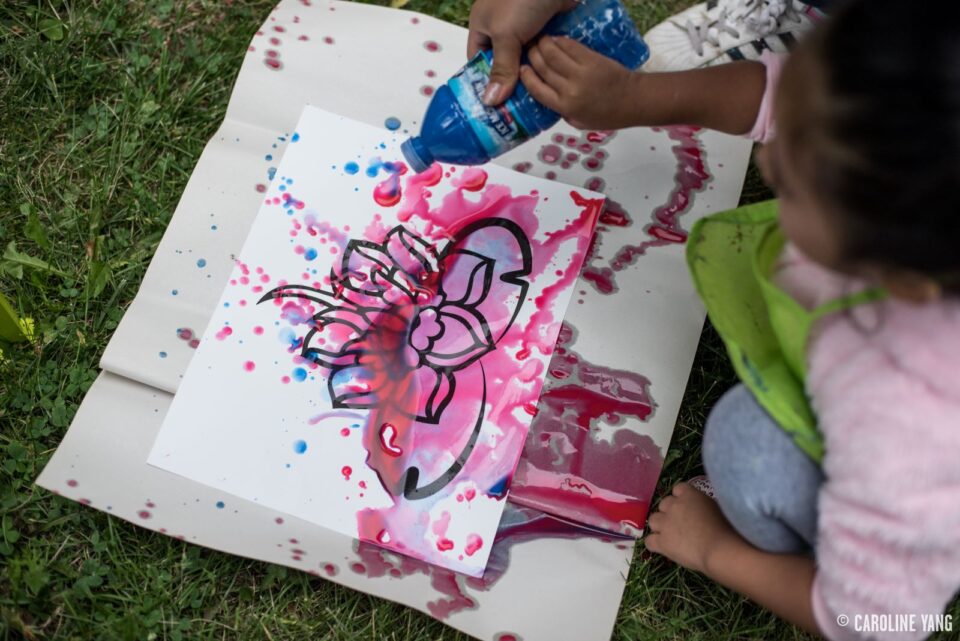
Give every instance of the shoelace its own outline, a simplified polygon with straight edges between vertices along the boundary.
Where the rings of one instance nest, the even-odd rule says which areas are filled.
[[[740,33],[735,24],[742,23],[759,37],[764,37],[776,31],[782,23],[788,20],[800,23],[801,19],[792,0],[739,0],[733,11],[728,7],[724,7],[715,19],[706,19],[698,25],[689,20],[684,24],[674,23],[677,27],[686,32],[697,55],[702,57],[704,44],[709,44],[715,47],[720,47],[719,38],[722,32],[739,39]]]

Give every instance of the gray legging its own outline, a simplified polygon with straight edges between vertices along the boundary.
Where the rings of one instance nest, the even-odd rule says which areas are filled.
[[[815,542],[817,527],[817,495],[824,478],[820,466],[807,456],[757,402],[751,392],[744,385],[740,384],[728,390],[713,408],[706,423],[702,456],[707,476],[714,488],[718,504],[726,518],[743,537],[757,547],[770,552],[787,553],[810,552]]]

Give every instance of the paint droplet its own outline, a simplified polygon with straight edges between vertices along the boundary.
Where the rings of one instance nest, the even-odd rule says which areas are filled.
[[[428,51],[433,52],[437,52],[441,51],[441,46],[435,41],[426,41],[424,44],[424,48]]]
[[[70,487],[76,487],[78,486],[78,482],[73,479],[69,479],[71,480],[67,480],[66,484]]]
[[[344,477],[348,482],[353,471],[351,467],[349,466],[343,466],[341,470],[341,473]]]
[[[322,39],[324,43],[329,45],[333,45],[335,42],[334,38],[329,36],[327,36]]]
[[[340,431],[341,436],[346,437],[348,437],[350,433],[350,429],[348,428],[342,428]]]
[[[298,440],[294,442],[293,447],[294,452],[298,454],[303,454],[307,449],[307,443],[303,440]]]
[[[380,426],[379,433],[381,448],[389,455],[393,457],[398,457],[403,454],[403,450],[395,442],[398,435],[396,427],[389,422],[385,422]]]
[[[476,534],[471,534],[467,536],[464,552],[470,557],[481,548],[483,544],[482,538]]]
[[[152,515],[149,511],[145,510],[141,510],[136,514],[142,519],[150,519]]]
[[[196,264],[198,268],[204,268],[207,264],[205,259],[201,258],[202,259],[198,259]]]
[[[254,371],[255,367],[255,363],[252,361],[247,361],[244,363],[244,367],[245,371],[250,372]]]
[[[264,332],[264,328],[261,326],[255,326],[253,329],[253,333],[256,335],[262,335]]]
[[[392,116],[385,119],[384,125],[389,131],[394,131],[400,128],[402,123],[398,118]]]
[[[429,96],[433,95],[434,91],[433,86],[425,85],[420,88],[421,95],[430,97]]]
[[[160,358],[165,358],[167,357],[167,353],[165,351],[162,351],[158,353]]]
[[[358,173],[359,169],[359,165],[355,162],[351,162],[344,163],[344,171],[348,174],[353,175]]]
[[[177,289],[175,289],[171,291],[171,295],[172,295],[176,296],[179,293]]]
[[[275,518],[275,523],[279,525],[281,525],[284,523],[284,519],[282,517],[279,517]]]
[[[326,574],[331,577],[335,576],[338,572],[337,566],[331,563],[328,563],[323,566],[323,568]]]
[[[219,501],[215,504],[218,509],[222,509],[225,507],[225,503],[223,501]]]
[[[437,540],[437,549],[442,552],[445,552],[453,549],[454,545],[453,541],[445,537],[441,537],[441,538]]]
[[[294,381],[300,382],[305,381],[307,374],[306,369],[298,367],[292,371],[292,377]]]
[[[215,335],[215,339],[222,341],[229,337],[233,332],[232,328],[228,326],[225,326],[219,330]]]

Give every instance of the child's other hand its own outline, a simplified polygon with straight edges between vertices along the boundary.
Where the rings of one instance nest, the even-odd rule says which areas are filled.
[[[671,495],[661,499],[657,510],[648,520],[649,532],[644,540],[646,548],[652,552],[660,554],[689,569],[705,573],[708,554],[731,537],[740,537],[724,517],[715,501],[683,481],[673,487]]]
[[[521,67],[521,80],[534,98],[546,106],[561,114],[571,125],[580,129],[616,129],[631,126],[631,108],[636,96],[634,87],[641,75],[569,38],[544,36],[528,52],[530,64]]]

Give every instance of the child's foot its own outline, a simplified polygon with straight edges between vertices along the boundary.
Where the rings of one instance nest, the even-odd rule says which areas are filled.
[[[710,0],[694,6],[668,19],[651,29],[644,37],[650,49],[650,57],[643,67],[644,71],[656,72],[681,70],[746,59],[757,60],[765,49],[783,53],[791,48],[798,38],[824,16],[821,11],[798,0]]]

